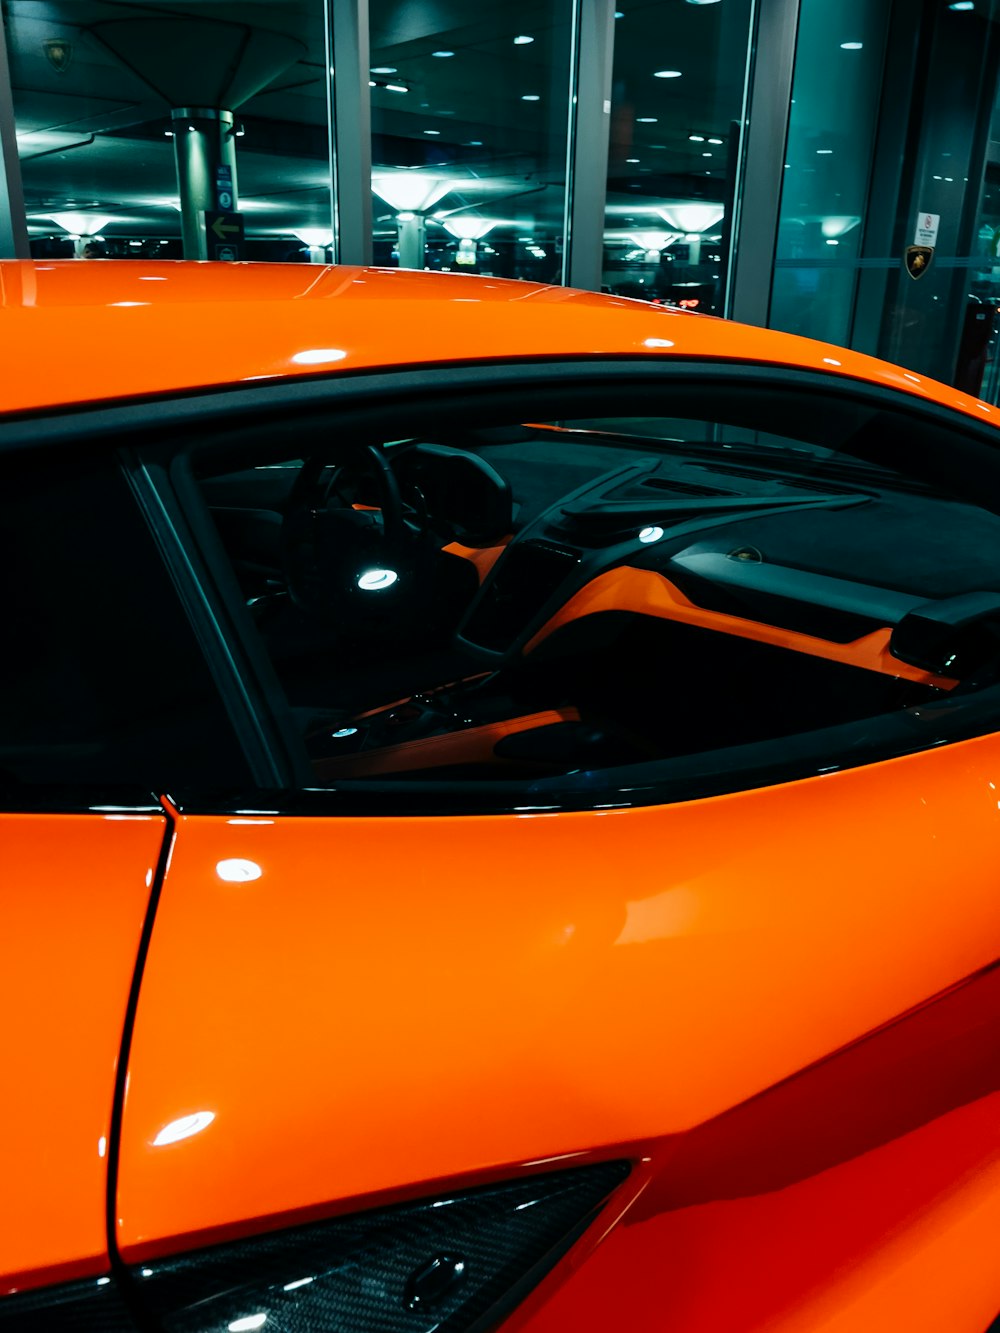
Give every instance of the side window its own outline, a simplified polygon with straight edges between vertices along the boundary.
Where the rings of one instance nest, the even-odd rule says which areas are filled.
[[[323,442],[300,463],[259,439],[244,467],[215,466],[209,448],[194,463],[235,601],[282,683],[317,786],[398,783],[498,784],[537,795],[628,787],[657,800],[673,780],[679,795],[780,779],[929,746],[994,725],[1000,664],[1000,517],[932,482],[886,465],[881,451],[858,446],[867,433],[909,444],[909,428],[874,411],[744,399],[736,396],[695,413],[687,400],[674,412],[482,426],[468,421],[432,438],[406,435],[401,421],[344,450]]]
[[[4,629],[0,668],[0,785],[49,784],[89,787],[134,783],[160,789],[181,779],[203,786],[247,782],[247,770],[222,705],[167,574],[116,460],[89,461],[65,455],[5,456],[0,471],[0,520]]]

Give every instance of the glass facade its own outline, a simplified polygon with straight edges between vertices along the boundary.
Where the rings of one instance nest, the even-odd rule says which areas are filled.
[[[30,250],[35,256],[290,259],[316,257],[309,247],[330,241],[330,177],[323,0],[283,0],[249,6],[234,0],[203,4],[106,3],[102,0],[76,0],[71,4],[4,0],[3,11]]]
[[[568,136],[570,132],[572,0],[538,0],[472,9],[466,4],[414,5],[411,0],[371,0],[371,102],[374,259],[379,264],[473,272],[559,283],[563,273]]]
[[[918,6],[893,0],[800,0],[795,73],[769,319],[772,326],[863,350],[997,403],[1000,398],[1000,351],[997,332],[1000,296],[1000,4],[995,0],[943,0]]]
[[[615,14],[611,131],[605,221],[603,287],[617,294],[663,300],[715,314],[723,310],[730,228],[738,178],[752,0],[728,0],[724,3],[670,4],[625,0]]]
[[[800,11],[798,45],[785,160],[770,323],[773,327],[842,344],[849,342],[880,97],[890,0],[844,0],[835,6],[824,0],[803,0]]]
[[[382,264],[577,284],[739,318],[870,352],[998,402],[1000,383],[1000,0],[518,0],[490,9],[452,0],[0,0],[0,253],[56,257],[202,258]]]

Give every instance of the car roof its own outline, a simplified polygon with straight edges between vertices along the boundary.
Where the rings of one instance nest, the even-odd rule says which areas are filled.
[[[397,366],[560,357],[670,356],[800,367],[881,384],[997,423],[998,410],[944,385],[857,353],[787,334],[734,323],[632,299],[555,286],[469,275],[327,265],[83,259],[58,261],[0,261],[0,355],[5,372],[0,381],[0,412],[18,412],[280,378]]]

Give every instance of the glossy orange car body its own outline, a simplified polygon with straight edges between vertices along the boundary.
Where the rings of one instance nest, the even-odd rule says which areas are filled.
[[[991,735],[782,785],[644,808],[417,817],[302,819],[260,806],[237,814],[188,813],[160,791],[160,812],[0,816],[5,909],[0,968],[8,1020],[0,1117],[0,1275],[4,1292],[22,1292],[321,1219],[589,1161],[628,1159],[633,1169],[576,1244],[502,1324],[513,1333],[624,1329],[711,1333],[984,1333],[1000,1306],[1000,899],[997,892],[1000,736]],[[610,297],[475,278],[311,267],[78,262],[0,265],[3,408],[11,420],[34,412],[280,378],[427,363],[543,358],[686,357],[820,370],[996,423],[996,408],[856,353]],[[578,598],[642,603],[644,612],[767,640],[762,629],[698,607],[644,571],[617,571]],[[889,657],[887,633],[839,646],[777,629],[768,641],[949,689],[954,682]],[[129,1056],[118,1122],[111,1116],[123,1034]],[[165,1130],[200,1114],[205,1128],[171,1143]],[[254,866],[253,879],[222,879],[226,863]],[[483,576],[503,547],[473,553]],[[568,602],[560,624],[588,611]]]

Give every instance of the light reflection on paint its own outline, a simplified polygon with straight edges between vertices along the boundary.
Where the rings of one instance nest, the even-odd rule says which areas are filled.
[[[305,365],[317,365],[333,363],[345,359],[348,355],[345,350],[334,348],[316,348],[312,349],[306,349],[294,354],[291,359],[294,363]]]
[[[202,1131],[210,1125],[215,1119],[215,1113],[210,1111],[199,1111],[184,1116],[170,1122],[161,1129],[152,1142],[154,1146],[163,1146],[177,1142],[190,1137]]]
[[[263,871],[257,863],[247,859],[239,858],[230,858],[218,862],[215,867],[217,875],[225,882],[236,883],[250,882],[259,879],[262,875]]]

